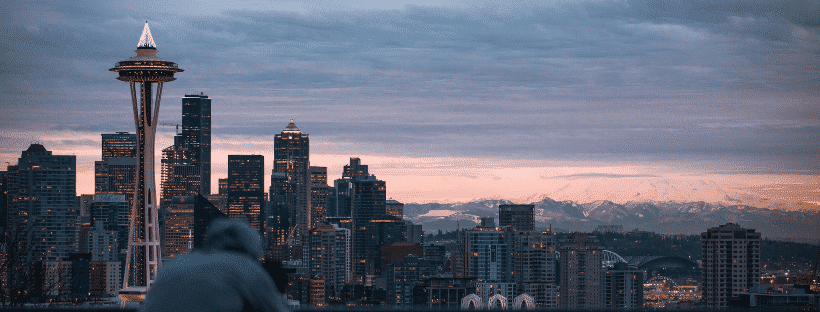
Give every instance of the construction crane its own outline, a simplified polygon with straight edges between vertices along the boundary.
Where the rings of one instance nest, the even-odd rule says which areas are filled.
[[[160,123],[157,125],[164,126],[175,126],[176,128],[176,134],[180,134],[180,128],[181,124],[169,122],[162,122],[164,123]]]

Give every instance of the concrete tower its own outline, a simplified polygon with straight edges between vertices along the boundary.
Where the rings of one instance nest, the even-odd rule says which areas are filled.
[[[123,303],[130,301],[143,301],[147,290],[153,282],[160,265],[161,254],[158,228],[154,172],[154,143],[163,84],[175,80],[174,74],[183,71],[173,62],[159,59],[156,55],[158,53],[146,21],[136,52],[137,56],[118,62],[114,68],[108,69],[119,74],[118,80],[128,82],[130,86],[137,140],[137,175],[131,212],[125,274],[123,281],[123,289],[119,292]],[[157,84],[156,99],[153,99],[153,84]],[[139,83],[139,92],[136,90]],[[156,103],[154,107],[152,100]]]

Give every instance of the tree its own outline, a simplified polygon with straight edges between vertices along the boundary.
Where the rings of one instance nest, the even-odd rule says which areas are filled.
[[[63,272],[58,272],[58,279],[54,281],[46,281],[44,269],[44,262],[34,258],[33,252],[36,245],[36,235],[33,226],[23,226],[19,227],[10,227],[5,230],[0,238],[0,306],[19,306],[37,299],[44,299],[46,295],[63,283]]]

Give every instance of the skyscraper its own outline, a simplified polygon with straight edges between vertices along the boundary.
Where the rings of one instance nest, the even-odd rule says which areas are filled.
[[[282,132],[274,136],[274,152],[273,173],[285,173],[288,179],[294,188],[294,200],[289,208],[291,221],[293,228],[293,238],[298,245],[302,244],[303,238],[312,225],[311,217],[310,188],[311,182],[309,168],[309,135],[301,133],[291,118],[290,122]]]
[[[198,166],[200,183],[199,194],[206,196],[211,195],[211,99],[206,95],[200,93],[199,95],[193,94],[186,94],[182,100],[182,136],[189,148],[192,164]]]
[[[468,277],[475,278],[480,282],[514,283],[514,271],[513,246],[514,248],[513,232],[507,227],[497,227],[487,222],[471,230],[464,231],[464,249],[466,256],[466,266],[465,271]]]
[[[376,255],[377,241],[369,234],[372,232],[371,227],[372,220],[377,216],[381,216],[385,215],[386,187],[385,181],[379,180],[374,176],[369,176],[365,178],[353,179],[350,184],[350,196],[353,224],[353,231],[354,269],[355,279],[362,279],[367,275],[371,275],[375,274],[375,267],[373,261]]]
[[[122,301],[143,301],[145,294],[152,283],[161,264],[159,260],[161,255],[157,217],[154,166],[154,143],[161,96],[164,83],[175,80],[174,74],[183,71],[173,62],[160,59],[156,56],[157,50],[146,21],[136,52],[137,56],[119,62],[110,70],[118,73],[118,80],[126,82],[130,85],[134,119],[137,135],[137,171],[128,245],[128,252],[123,289],[119,294]],[[155,102],[153,91],[153,84],[157,85]]]
[[[31,229],[29,241],[33,246],[30,260],[43,260],[66,261],[70,253],[74,252],[76,248],[75,224],[78,215],[76,193],[76,156],[53,155],[41,144],[31,144],[18,160],[17,165],[8,167],[8,223],[11,228]]]
[[[329,187],[327,181],[327,167],[309,166],[311,184],[310,188],[311,200],[310,198],[311,207],[311,212],[312,226],[316,227],[325,222],[326,214],[327,199],[329,195]]]
[[[137,135],[126,132],[118,132],[114,134],[102,134],[102,161],[95,161],[95,194],[119,194],[125,196],[125,200],[130,203],[134,195],[134,189],[137,172]]]
[[[752,229],[741,228],[738,224],[729,223],[712,228],[701,234],[703,267],[702,272],[702,300],[707,307],[718,308],[726,308],[729,300],[734,297],[740,292],[748,292],[753,285],[760,283],[760,254],[761,234]]]
[[[499,226],[509,226],[515,231],[529,231],[534,230],[534,217],[533,213],[534,205],[499,205]]]
[[[573,233],[560,243],[560,307],[564,309],[598,309],[604,307],[602,300],[603,295],[602,282],[602,271],[603,251],[597,239],[584,233]]]
[[[526,293],[533,297],[535,306],[539,308],[552,308],[557,307],[558,295],[557,276],[558,258],[556,237],[550,232],[538,231],[516,231],[514,239],[514,276],[518,289],[518,293]]]
[[[263,189],[264,183],[263,179],[264,171],[264,156],[260,155],[228,155],[228,193],[227,197],[228,209],[227,215],[232,218],[244,218],[255,228],[261,233],[264,233],[265,209],[265,194]]]
[[[350,277],[350,241],[351,237],[350,230],[328,225],[324,225],[311,229],[309,237],[309,263],[308,267],[310,276],[321,276],[325,282],[325,288],[324,292],[329,299],[336,299],[340,297],[343,285],[349,281]]]
[[[182,135],[175,135],[173,145],[163,149],[161,180],[161,190],[160,207],[165,208],[170,207],[173,197],[178,196],[194,196],[200,194],[202,190],[201,185],[202,181],[201,176],[202,172],[201,165],[195,164],[193,160],[193,151],[187,143]]]
[[[294,198],[294,186],[289,180],[286,173],[278,172],[273,172],[271,176],[271,183],[269,191],[269,200],[267,208],[265,228],[266,246],[266,258],[271,260],[280,261],[290,261],[287,241],[290,235],[291,228],[290,208]]]

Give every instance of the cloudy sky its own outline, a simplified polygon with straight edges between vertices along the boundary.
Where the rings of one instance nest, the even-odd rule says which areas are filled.
[[[311,165],[327,166],[331,180],[339,177],[350,156],[359,156],[388,187],[388,196],[405,202],[462,201],[477,198],[503,198],[524,202],[542,197],[583,202],[606,199],[621,202],[633,200],[699,200],[787,208],[820,208],[820,80],[820,4],[815,1],[671,1],[487,1],[350,1],[248,2],[227,5],[219,1],[137,1],[130,5],[105,1],[1,1],[0,15],[0,161],[13,163],[31,142],[40,142],[57,154],[78,155],[78,193],[93,193],[93,161],[100,159],[100,134],[134,130],[128,87],[107,70],[117,61],[131,57],[147,19],[161,58],[176,61],[185,71],[164,88],[160,122],[179,123],[182,94],[203,92],[213,98],[213,179],[226,177],[228,154],[263,154],[271,172],[273,137],[292,119],[311,139]],[[159,128],[157,149],[171,145],[175,127]]]

